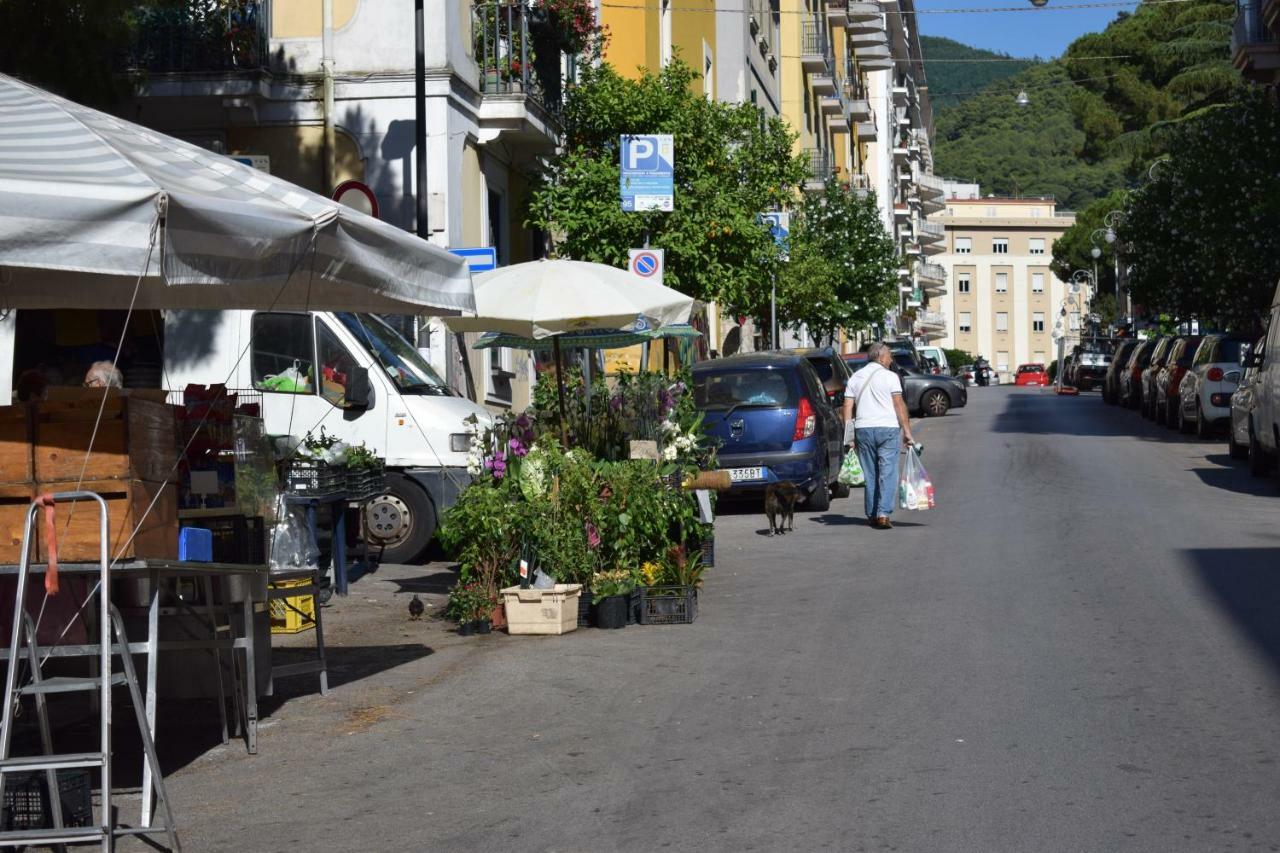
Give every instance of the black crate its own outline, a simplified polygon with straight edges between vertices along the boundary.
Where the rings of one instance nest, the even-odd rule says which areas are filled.
[[[697,591],[695,587],[673,586],[665,587],[645,587],[640,589],[640,624],[645,625],[678,624],[691,624],[697,617]]]
[[[189,525],[209,529],[213,536],[212,561],[218,563],[257,565],[266,564],[266,527],[263,517],[249,517],[238,515],[194,518]]]
[[[578,604],[577,627],[588,627],[591,625],[592,607],[592,594],[590,589],[584,587],[579,595]]]
[[[346,490],[348,499],[354,501],[368,500],[382,493],[385,489],[385,475],[382,466],[375,469],[347,469],[346,474]]]
[[[712,568],[715,564],[715,545],[714,534],[702,540],[700,544],[701,560],[701,564],[707,568]]]
[[[4,796],[0,826],[5,831],[53,828],[52,812],[45,771],[35,771],[26,773],[6,773]],[[68,827],[85,827],[93,824],[91,776],[88,770],[58,770],[58,786],[64,825]]]
[[[332,495],[342,492],[346,484],[346,470],[313,460],[295,459],[289,462],[285,472],[286,490],[293,494],[308,497]]]

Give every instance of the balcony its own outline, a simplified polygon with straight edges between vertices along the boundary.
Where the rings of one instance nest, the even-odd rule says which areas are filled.
[[[825,70],[830,73],[829,66],[831,50],[828,38],[827,25],[824,20],[815,19],[803,22],[801,53],[801,64],[804,70],[811,73],[818,73]]]
[[[545,48],[536,52],[533,45],[542,43],[546,24],[539,12],[522,3],[498,2],[472,6],[472,39],[475,61],[480,72],[478,86],[483,96],[480,107],[481,142],[490,142],[500,137],[544,149],[558,141],[560,130],[559,116],[566,82],[571,82],[574,62],[558,50]]]
[[[819,96],[821,109],[821,99],[826,98],[834,99],[838,105],[839,81],[833,70],[833,59],[829,56],[825,65],[821,70],[810,72],[810,87],[814,94]]]
[[[864,98],[854,98],[846,96],[846,105],[847,115],[850,121],[857,122],[873,122],[873,116],[869,101]]]
[[[835,114],[827,116],[827,126],[830,133],[847,134],[851,133],[851,126],[846,116],[841,111]]]
[[[827,0],[826,7],[827,20],[830,24],[838,26],[844,26],[847,21],[847,12],[848,0]]]
[[[858,142],[874,142],[877,138],[877,128],[874,121],[868,121],[866,122],[858,122],[856,126],[856,138]]]
[[[835,165],[829,151],[825,149],[804,149],[803,154],[807,163],[806,175],[804,189],[808,191],[819,191],[824,187],[827,181],[835,175]]]
[[[1259,0],[1246,0],[1239,5],[1231,36],[1231,49],[1233,65],[1247,78],[1258,83],[1271,83],[1280,78],[1280,45],[1263,20],[1258,4]]]
[[[874,2],[847,2],[845,16],[847,21],[846,28],[848,32],[864,32],[868,27],[884,31],[883,10],[879,4]]]
[[[891,93],[894,105],[898,107],[905,107],[909,105],[910,99],[910,91],[906,83],[896,84],[892,87]]]
[[[910,221],[911,216],[911,212],[908,206],[904,203],[896,203],[894,206],[894,216],[896,221],[900,223],[906,223]]]
[[[240,4],[226,4],[226,8],[214,12],[198,13],[187,7],[149,7],[139,10],[128,62],[131,70],[158,73],[207,73],[255,71],[265,68],[269,58],[267,15],[264,2],[248,2]]]
[[[942,225],[925,220],[921,220],[917,225],[917,232],[922,241],[931,242],[940,242],[945,240],[945,229]]]
[[[916,316],[916,325],[927,340],[935,340],[946,336],[947,320],[946,315],[941,312],[918,310]]]
[[[916,273],[917,279],[923,285],[941,285],[945,284],[946,276],[944,267],[938,264],[932,263],[919,263],[916,268]]]
[[[907,163],[909,159],[909,152],[905,144],[906,143],[899,142],[893,149],[893,156],[895,163],[902,164]]]
[[[850,179],[850,189],[860,198],[865,198],[872,194],[871,179],[869,175],[858,173],[860,174],[853,174]]]
[[[892,67],[893,62],[890,56],[890,51],[887,44],[880,43],[867,45],[851,44],[860,69],[868,70],[884,70]]]

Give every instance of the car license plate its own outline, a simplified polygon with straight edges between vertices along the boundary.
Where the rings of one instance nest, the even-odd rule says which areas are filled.
[[[749,467],[747,468],[739,468],[729,469],[730,478],[732,482],[740,482],[756,480],[760,480],[764,478],[764,469],[761,467]]]

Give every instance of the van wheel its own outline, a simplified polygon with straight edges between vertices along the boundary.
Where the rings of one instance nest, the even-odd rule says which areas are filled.
[[[432,501],[422,488],[405,475],[389,472],[386,476],[387,491],[371,500],[365,509],[365,528],[371,545],[383,548],[382,561],[389,563],[413,563],[419,558],[434,535],[437,527],[437,515]]]
[[[945,415],[950,407],[950,403],[947,395],[943,390],[934,389],[927,392],[924,396],[921,402],[921,407],[925,415],[929,417],[940,417]]]

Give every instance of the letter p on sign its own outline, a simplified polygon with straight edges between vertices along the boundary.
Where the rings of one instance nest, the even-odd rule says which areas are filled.
[[[627,170],[636,171],[656,168],[648,162],[656,155],[656,146],[654,140],[648,137],[632,137],[627,147]]]

